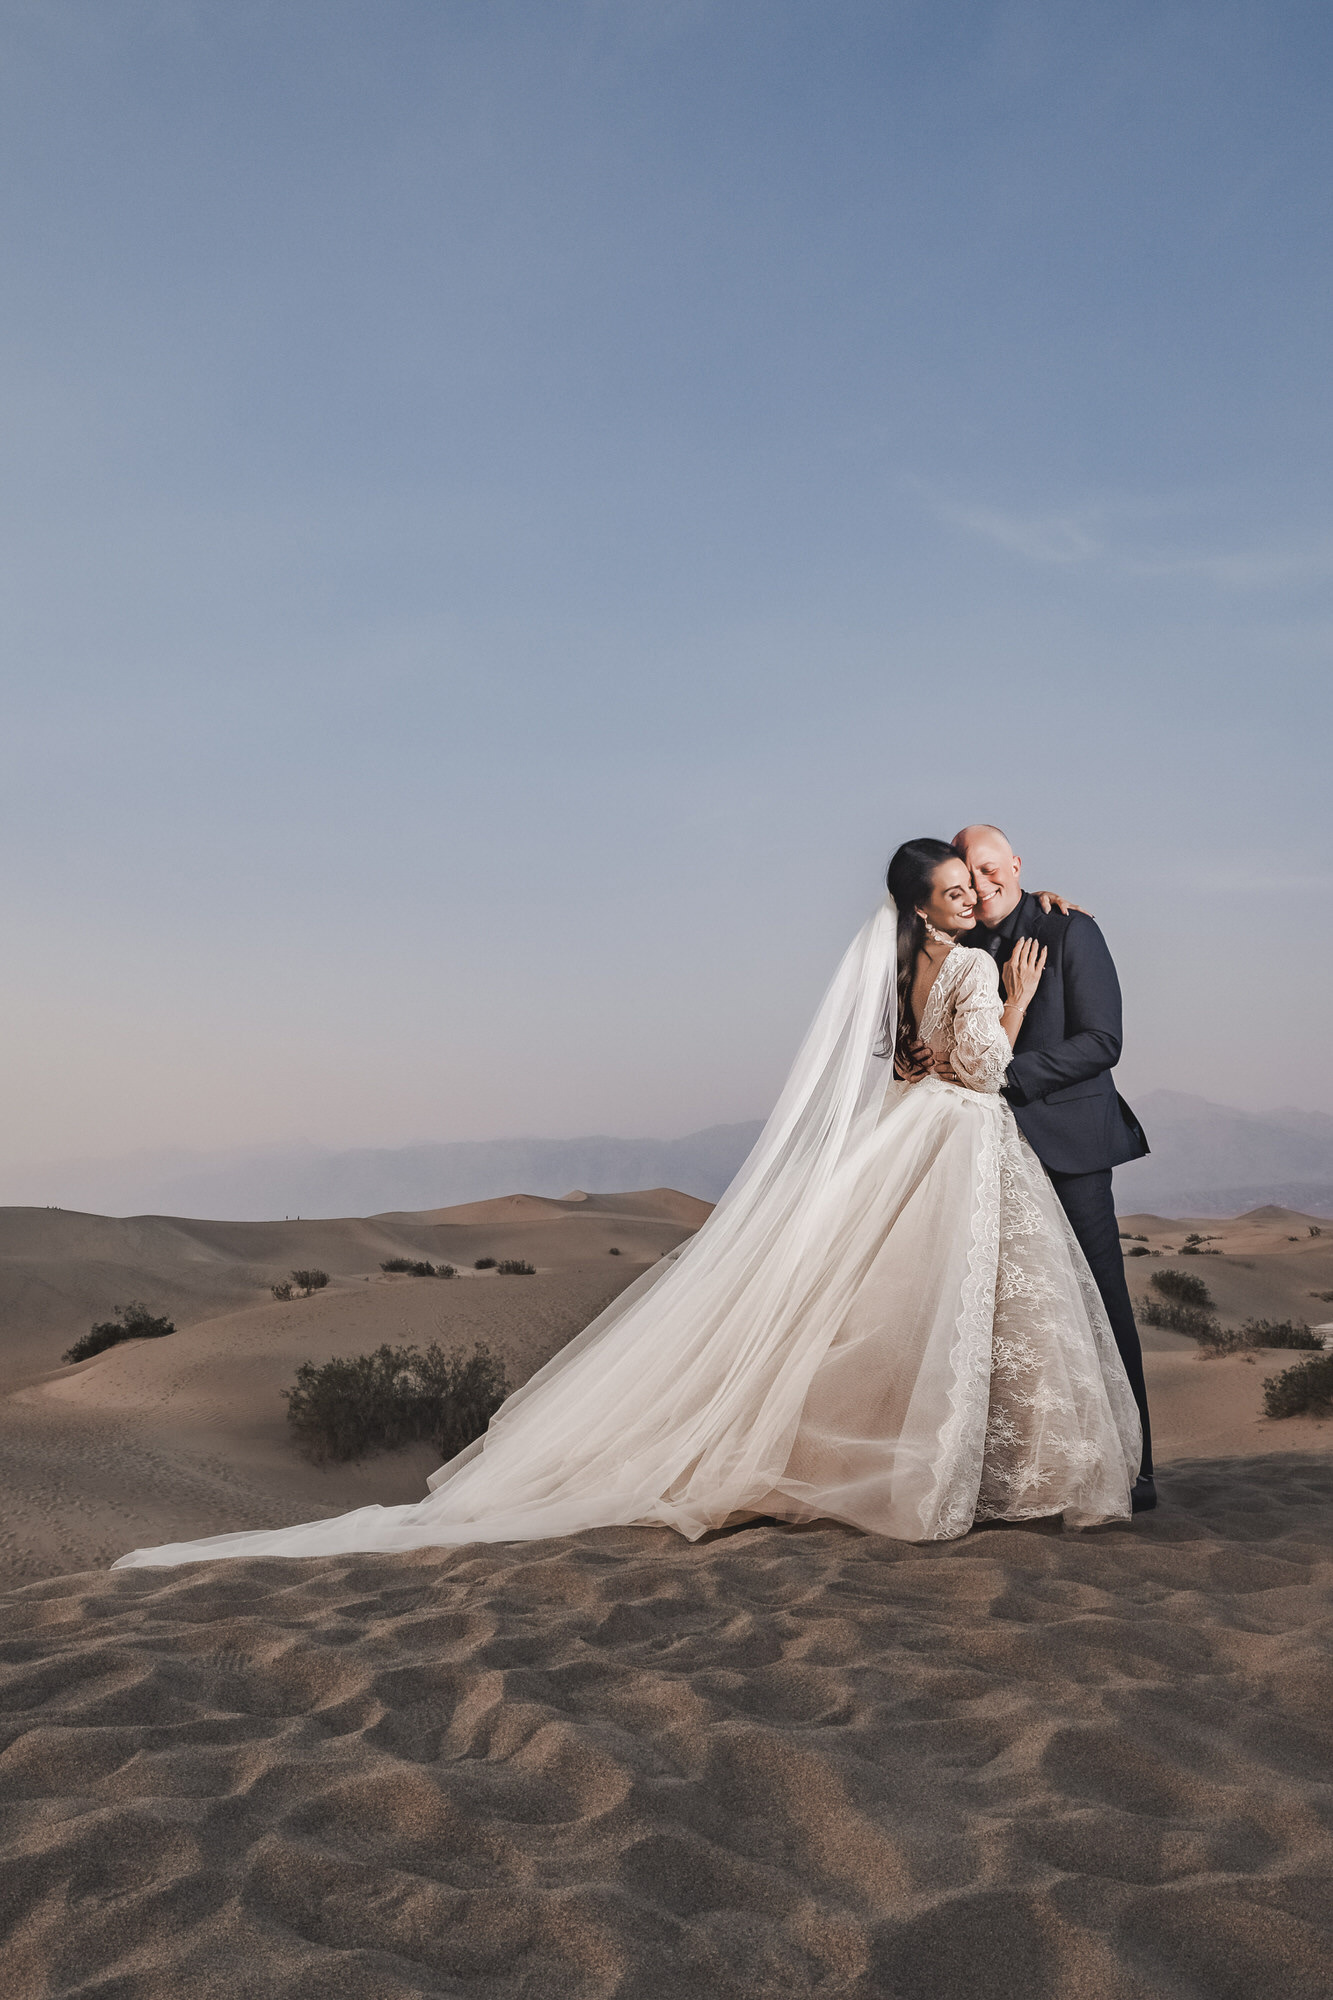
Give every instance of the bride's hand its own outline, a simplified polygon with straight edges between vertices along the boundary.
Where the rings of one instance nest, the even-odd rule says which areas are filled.
[[[1003,967],[1003,980],[1007,1003],[1012,1007],[1025,1011],[1037,989],[1047,958],[1047,948],[1039,945],[1036,939],[1024,938],[1019,941],[1013,953]]]
[[[1051,891],[1034,892],[1044,914],[1049,914],[1053,907],[1066,916],[1072,912],[1093,915],[1082,906],[1067,899],[1058,893]]]

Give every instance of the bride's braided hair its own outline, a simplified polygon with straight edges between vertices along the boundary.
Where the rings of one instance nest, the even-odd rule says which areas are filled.
[[[956,850],[944,841],[925,837],[902,843],[888,864],[887,887],[897,909],[897,1031],[893,1049],[888,1046],[888,1019],[878,1052],[884,1057],[904,1055],[917,1039],[918,1029],[911,998],[918,956],[925,943],[925,928],[916,906],[931,895],[935,872],[943,861],[959,859]]]

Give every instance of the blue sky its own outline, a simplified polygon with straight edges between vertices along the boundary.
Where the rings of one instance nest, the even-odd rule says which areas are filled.
[[[933,4],[816,0],[318,0],[0,0],[0,518],[3,522],[4,1164],[159,1147],[681,1130],[765,1111],[810,1010],[899,839],[982,816],[1011,829],[1033,881],[1069,888],[1103,920],[1127,988],[1126,1094],[1166,1085],[1245,1105],[1333,1108],[1327,1015],[1333,511],[1329,369],[1333,20],[1319,4]]]

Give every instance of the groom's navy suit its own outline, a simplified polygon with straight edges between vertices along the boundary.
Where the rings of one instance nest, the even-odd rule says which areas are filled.
[[[1149,1152],[1140,1122],[1114,1089],[1110,1071],[1120,1056],[1122,1039],[1121,993],[1114,965],[1098,925],[1084,913],[1044,913],[1036,897],[1024,892],[1016,908],[992,931],[978,925],[965,941],[990,953],[1002,967],[1019,938],[1033,938],[1048,949],[1045,969],[1018,1036],[1003,1088],[1018,1124],[1047,1171],[1097,1283],[1144,1425],[1142,1472],[1152,1471],[1151,1437],[1140,1345],[1125,1278],[1112,1190],[1112,1168]]]

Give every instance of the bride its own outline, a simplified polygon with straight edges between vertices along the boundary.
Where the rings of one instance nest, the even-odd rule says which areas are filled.
[[[663,1525],[691,1538],[746,1518],[832,1519],[910,1542],[959,1537],[977,1520],[1061,1515],[1078,1528],[1127,1517],[1140,1448],[1139,1418],[1097,1289],[1049,1182],[999,1091],[1021,1021],[1041,978],[1044,953],[1027,943],[999,976],[990,956],[959,944],[976,923],[970,873],[946,843],[922,838],[900,846],[888,869],[889,895],[854,940],[824,998],[775,1109],[747,1161],[700,1232],[644,1275],[499,1408],[484,1436],[431,1476],[428,1498],[277,1530],[233,1533],[131,1552],[116,1567],[247,1556],[303,1556],[551,1537],[605,1525]],[[919,1080],[894,1076],[913,1044],[928,1044],[935,1068]]]

